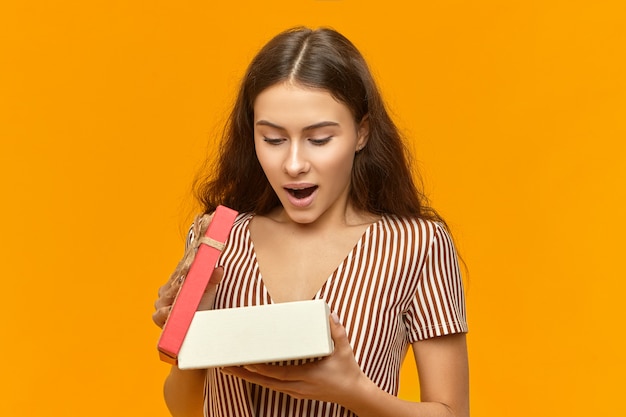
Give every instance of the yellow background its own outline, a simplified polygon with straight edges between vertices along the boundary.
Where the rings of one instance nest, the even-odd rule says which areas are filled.
[[[160,388],[168,367],[158,361],[155,345],[159,332],[150,319],[154,297],[182,253],[183,236],[194,207],[188,189],[224,118],[245,65],[262,44],[281,29],[300,24],[334,26],[354,41],[370,62],[393,113],[410,139],[434,204],[449,221],[469,270],[468,298],[472,412],[474,416],[625,416],[622,398],[626,345],[624,341],[624,256],[626,185],[626,3],[622,1],[489,1],[363,1],[351,0],[229,1],[45,1],[13,0],[0,3],[0,230],[1,302],[2,306],[0,416],[166,416]],[[416,398],[411,363],[404,366],[402,397]]]

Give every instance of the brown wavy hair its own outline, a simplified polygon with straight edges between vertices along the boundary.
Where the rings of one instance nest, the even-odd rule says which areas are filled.
[[[241,212],[267,213],[281,203],[269,183],[256,156],[253,129],[253,106],[258,95],[270,86],[287,81],[307,87],[328,91],[334,98],[349,107],[357,124],[367,115],[369,122],[368,144],[355,156],[349,197],[355,208],[375,214],[392,214],[400,216],[417,217],[444,222],[428,204],[427,200],[415,180],[422,181],[412,174],[407,151],[398,129],[390,117],[371,73],[362,55],[348,39],[333,29],[325,28],[313,29],[298,27],[282,32],[269,41],[254,58],[247,69],[235,103],[225,127],[218,158],[213,167],[195,181],[196,196],[202,204],[206,213],[214,211],[218,204],[222,204]]]

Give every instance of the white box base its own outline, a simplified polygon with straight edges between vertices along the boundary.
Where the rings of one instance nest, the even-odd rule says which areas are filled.
[[[329,306],[322,300],[303,301],[237,308],[202,311],[196,312],[178,356],[178,368],[183,369],[194,369],[262,363],[322,357],[331,354],[334,348],[330,333]]]

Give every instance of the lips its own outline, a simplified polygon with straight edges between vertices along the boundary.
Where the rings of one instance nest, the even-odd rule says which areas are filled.
[[[286,188],[287,192],[291,195],[298,199],[302,199],[310,196],[318,187],[316,186],[309,186],[311,187],[299,188]]]
[[[284,187],[287,192],[287,195],[290,203],[294,206],[301,208],[307,207],[313,202],[318,186],[309,184],[303,184],[291,185],[291,184]]]

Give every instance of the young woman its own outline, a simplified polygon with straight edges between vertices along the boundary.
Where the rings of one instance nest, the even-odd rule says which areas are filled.
[[[324,299],[332,310],[331,333],[336,348],[331,356],[312,362],[183,371],[173,366],[165,384],[165,399],[173,416],[345,417],[469,416],[468,369],[464,296],[455,250],[444,223],[428,205],[413,181],[401,138],[385,107],[365,61],[351,42],[334,30],[297,28],[276,35],[254,58],[245,75],[225,133],[219,160],[212,173],[198,182],[199,198],[208,214],[221,203],[240,212],[200,308],[226,308],[313,299]],[[419,374],[421,402],[407,402],[397,398],[400,366],[410,344],[413,348]],[[153,320],[161,327],[165,321],[177,287],[169,282],[160,289]],[[197,228],[190,234],[188,251],[194,251]],[[176,281],[180,271],[173,274],[170,281]]]

